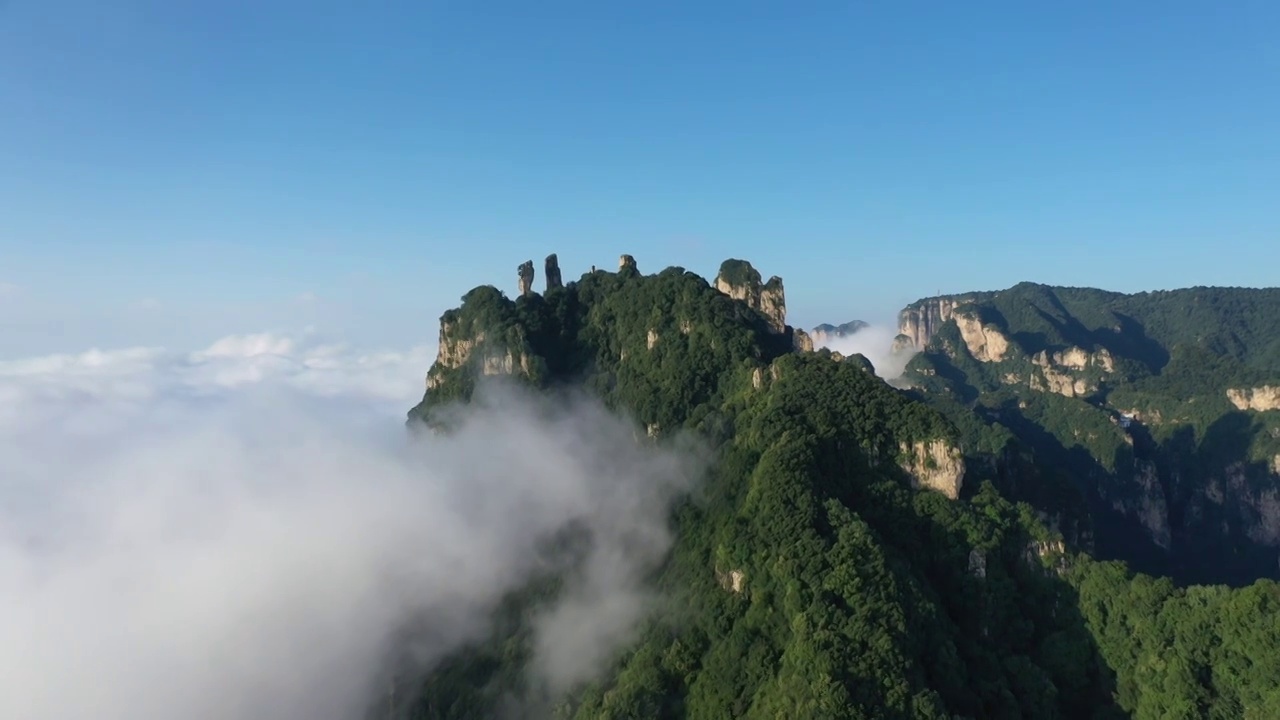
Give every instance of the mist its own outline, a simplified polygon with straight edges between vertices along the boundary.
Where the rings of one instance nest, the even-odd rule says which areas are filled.
[[[912,349],[893,352],[894,340],[898,334],[895,325],[878,323],[869,325],[848,336],[833,338],[821,346],[844,355],[861,354],[873,364],[877,376],[889,382],[896,380],[902,376],[907,365],[918,351]]]
[[[227,339],[200,353],[183,354],[149,349],[0,363],[0,394],[11,411],[0,415],[0,580],[0,716],[40,720],[89,717],[126,720],[333,720],[362,717],[376,694],[384,693],[389,657],[410,641],[414,671],[425,672],[449,652],[486,634],[490,612],[504,595],[523,586],[542,566],[538,542],[571,524],[585,529],[591,543],[560,600],[534,618],[535,654],[530,670],[551,690],[567,689],[590,678],[627,643],[656,600],[642,582],[671,546],[668,509],[696,480],[703,464],[695,448],[643,442],[634,425],[584,396],[549,399],[504,386],[486,386],[478,403],[457,413],[450,434],[407,433],[402,413],[421,393],[420,353],[365,355],[258,340]],[[394,413],[389,400],[396,386],[405,393]]]

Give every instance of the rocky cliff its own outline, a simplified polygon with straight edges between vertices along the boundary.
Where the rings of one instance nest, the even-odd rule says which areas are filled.
[[[458,322],[446,319],[441,321],[436,362],[429,370],[426,379],[426,389],[430,391],[439,388],[452,373],[472,368],[481,376],[516,375],[528,376],[530,372],[529,356],[503,342],[492,340],[484,330],[462,329]]]
[[[1280,410],[1280,385],[1267,385],[1254,388],[1231,388],[1226,391],[1227,398],[1235,407],[1241,410],[1265,411]]]
[[[427,392],[415,413],[425,416],[434,405],[469,396],[478,377],[506,374],[540,386],[587,373],[606,383],[606,377],[628,376],[645,368],[666,368],[665,372],[707,376],[735,366],[737,354],[751,348],[750,357],[757,360],[783,353],[813,350],[808,335],[785,325],[785,296],[780,278],[737,285],[720,282],[719,290],[683,268],[671,267],[655,275],[641,275],[632,255],[620,255],[617,273],[592,270],[575,281],[563,283],[558,257],[552,253],[544,262],[548,293],[533,292],[534,264],[528,260],[517,267],[517,294],[513,300],[491,286],[480,286],[464,297],[462,306],[446,313],[441,319],[437,360],[428,373]],[[687,381],[705,393],[710,387],[705,379]],[[659,414],[658,393],[648,392],[654,414]],[[654,421],[645,425],[668,428],[669,422]]]
[[[812,337],[804,331],[787,325],[785,292],[782,278],[773,275],[767,282],[762,282],[762,276],[748,261],[730,258],[722,263],[714,283],[716,289],[759,313],[764,317],[771,332],[790,336],[792,349],[802,352],[812,351],[815,345]]]
[[[935,490],[952,499],[959,498],[965,473],[964,457],[959,447],[940,439],[928,441],[917,441],[913,443],[902,443],[899,448],[903,458],[901,465],[911,478],[917,487],[925,487]]]
[[[1086,528],[1103,556],[1124,558],[1149,571],[1197,581],[1238,582],[1263,575],[1280,578],[1280,553],[1272,490],[1280,491],[1280,475],[1272,469],[1280,438],[1280,368],[1280,292],[1205,288],[1131,295],[1079,288],[1055,288],[1025,283],[1002,291],[924,299],[901,312],[902,344],[925,349],[908,366],[904,380],[938,407],[951,407],[953,417],[971,424],[974,409],[981,420],[964,440],[967,447],[987,446],[985,460],[970,457],[970,466],[993,468],[996,479],[1012,494],[1034,500],[1045,515]],[[1034,454],[1040,477],[1032,480],[1007,462],[1014,447]]]
[[[923,350],[938,332],[952,317],[956,309],[962,305],[982,298],[986,294],[979,293],[951,296],[942,296],[920,300],[903,309],[899,314],[899,335],[905,338],[904,344],[909,341],[911,347],[917,350]]]
[[[561,272],[558,263],[558,256],[554,253],[546,257],[544,265],[544,273],[547,291],[558,289],[563,287]]]
[[[525,262],[518,266],[517,270],[518,278],[518,291],[520,296],[530,296],[533,292],[533,285],[535,274],[533,263],[531,260]]]
[[[760,273],[747,261],[731,259],[723,262],[715,281],[716,289],[760,312],[765,316],[772,331],[780,334],[786,331],[786,312],[785,293],[782,278],[774,276],[762,284]]]

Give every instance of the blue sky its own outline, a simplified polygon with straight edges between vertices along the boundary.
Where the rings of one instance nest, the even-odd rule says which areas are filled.
[[[793,325],[885,318],[907,301],[934,293],[1003,287],[1025,280],[1132,291],[1193,285],[1275,285],[1280,254],[1280,4],[1262,1],[1081,3],[957,2],[347,2],[280,0],[0,0],[0,325],[0,355],[140,344],[199,346],[225,333],[316,327],[358,342],[402,346],[434,339],[439,314],[475,284],[492,283],[512,293],[518,263],[558,252],[567,278],[631,252],[648,273],[675,263],[710,276],[724,257],[743,257],[786,280]]]

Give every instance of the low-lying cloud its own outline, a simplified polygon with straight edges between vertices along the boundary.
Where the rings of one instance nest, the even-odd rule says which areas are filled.
[[[894,350],[894,341],[898,334],[892,326],[885,324],[871,324],[845,337],[833,337],[821,345],[826,348],[844,355],[861,354],[871,362],[875,369],[877,376],[887,381],[896,380],[904,373],[906,366],[917,352],[913,349]]]
[[[578,574],[562,600],[537,617],[534,666],[545,685],[558,689],[585,680],[622,645],[651,606],[642,581],[672,543],[666,523],[670,502],[696,478],[695,454],[641,444],[633,427],[586,398],[551,402],[499,387],[461,415],[453,433],[412,438],[403,427],[403,411],[420,395],[430,350],[360,355],[344,348],[262,335],[227,338],[196,354],[145,348],[0,362],[0,673],[0,717],[52,720],[92,717],[110,720],[333,720],[362,717],[385,678],[387,654],[409,622],[430,627],[412,646],[418,670],[485,632],[489,612],[504,594],[521,587],[539,569],[538,541],[573,523],[593,538]]]

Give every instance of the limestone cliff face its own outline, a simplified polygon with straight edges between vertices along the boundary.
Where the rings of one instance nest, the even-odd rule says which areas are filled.
[[[1268,385],[1254,388],[1234,389],[1227,389],[1226,394],[1228,399],[1238,410],[1270,411],[1275,410],[1280,410],[1280,386],[1272,386]]]
[[[757,390],[762,389],[766,384],[777,381],[781,376],[781,371],[779,366],[775,364],[768,367],[767,371],[763,368],[755,368],[752,372],[752,387]]]
[[[1023,558],[1030,567],[1044,567],[1049,571],[1059,575],[1063,574],[1068,568],[1067,548],[1064,542],[1060,539],[1034,540],[1028,542],[1024,548]]]
[[[759,295],[758,308],[768,319],[770,328],[777,333],[785,332],[786,325],[786,314],[785,293],[782,278],[773,275],[761,290]]]
[[[899,334],[908,340],[914,349],[921,350],[926,347],[932,338],[953,315],[954,311],[962,303],[958,298],[940,297],[921,301],[906,308],[899,315]]]
[[[797,328],[793,332],[793,346],[795,350],[802,352],[813,352],[815,345],[813,339],[804,331]]]
[[[426,379],[426,389],[433,389],[440,384],[440,377],[436,369],[451,369],[459,367],[466,363],[477,343],[483,342],[485,336],[481,332],[476,337],[463,339],[455,337],[456,333],[456,324],[442,320],[438,336],[437,358]]]
[[[999,362],[1003,360],[1009,349],[1009,341],[998,328],[992,325],[984,326],[975,314],[966,312],[952,313],[966,346],[971,355],[976,359],[983,362]]]
[[[1069,398],[1080,397],[1086,397],[1097,390],[1097,386],[1082,378],[1078,378],[1052,367],[1045,367],[1038,374],[1034,373],[1030,377],[1029,386],[1034,390],[1059,394]]]
[[[901,443],[899,449],[903,458],[900,465],[910,476],[917,487],[927,487],[939,491],[949,498],[954,499],[959,497],[965,471],[962,451],[944,440],[936,439],[931,441],[919,441],[912,444]]]
[[[1098,391],[1098,384],[1091,379],[1073,374],[1093,368],[1106,373],[1114,372],[1115,366],[1114,358],[1105,347],[1092,353],[1082,348],[1074,346],[1057,352],[1041,351],[1032,356],[1031,361],[1035,367],[1029,375],[1029,386],[1034,390],[1057,393],[1066,397],[1086,397]],[[1005,383],[1014,384],[1020,381],[1019,376],[1012,374],[1005,377]]]
[[[499,375],[530,374],[529,358],[508,349],[492,346],[483,330],[465,337],[455,323],[442,321],[439,335],[437,357],[426,378],[426,389],[431,390],[441,386],[448,371],[459,369],[469,363],[478,350],[482,354],[478,362],[478,369],[481,374],[490,376]]]
[[[718,567],[713,570],[717,582],[726,590],[736,594],[743,592],[745,581],[745,575],[743,571],[736,569],[731,569],[727,571],[722,571]]]
[[[765,316],[769,327],[775,333],[786,333],[786,311],[785,292],[782,279],[776,276],[771,277],[767,282],[761,283],[761,274],[746,261],[731,259],[723,262],[715,282],[715,287],[721,292],[736,300],[742,301]]]

